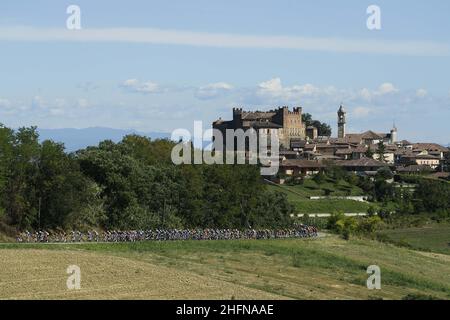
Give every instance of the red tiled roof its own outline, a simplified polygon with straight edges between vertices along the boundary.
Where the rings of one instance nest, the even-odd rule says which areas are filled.
[[[376,160],[372,158],[360,158],[362,159],[352,160],[345,160],[335,161],[335,164],[339,166],[348,167],[384,167],[389,166],[389,165],[383,162]]]
[[[416,149],[421,151],[425,150],[430,151],[450,152],[449,148],[447,148],[435,143],[417,143],[413,144],[413,149]]]
[[[321,162],[312,160],[296,159],[287,159],[283,161],[282,161],[280,165],[282,167],[291,167],[310,168],[321,168],[325,167]]]

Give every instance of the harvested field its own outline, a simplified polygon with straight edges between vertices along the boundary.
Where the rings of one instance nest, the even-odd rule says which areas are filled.
[[[229,299],[233,297],[237,299],[278,299],[276,295],[230,283],[205,277],[192,273],[169,268],[127,258],[89,252],[52,250],[0,250],[0,299],[7,299],[173,299]],[[66,283],[69,275],[65,272],[69,265],[78,265],[81,270],[81,290],[68,290]]]

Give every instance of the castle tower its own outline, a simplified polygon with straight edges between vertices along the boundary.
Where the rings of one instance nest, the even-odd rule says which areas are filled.
[[[393,127],[390,132],[390,142],[391,144],[395,144],[398,140],[398,133],[397,129],[395,125],[395,124],[394,122]]]
[[[346,112],[341,104],[339,109],[337,113],[338,115],[338,138],[344,138],[346,134]]]

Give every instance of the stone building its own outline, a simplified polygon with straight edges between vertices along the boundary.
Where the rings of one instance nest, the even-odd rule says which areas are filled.
[[[245,111],[241,108],[233,108],[233,119],[226,121],[220,119],[212,123],[213,129],[217,129],[222,132],[224,146],[226,143],[226,130],[230,129],[234,130],[241,129],[245,131],[252,128],[259,132],[260,130],[264,130],[269,134],[273,133],[275,129],[279,138],[280,148],[289,149],[291,139],[305,139],[306,135],[306,130],[302,120],[302,107],[294,107],[291,112],[288,107],[281,107],[277,109],[268,111]]]
[[[306,135],[308,138],[313,140],[318,138],[318,129],[316,127],[312,126],[308,126],[306,129]]]

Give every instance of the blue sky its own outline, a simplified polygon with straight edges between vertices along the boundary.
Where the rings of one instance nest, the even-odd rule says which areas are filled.
[[[45,1],[18,1],[0,2],[0,121],[8,126],[37,125],[42,128],[83,127],[95,126],[169,132],[176,128],[191,128],[194,120],[203,120],[206,128],[217,117],[230,118],[233,105],[251,109],[269,109],[279,105],[299,106],[319,119],[335,126],[337,108],[342,101],[349,113],[349,130],[356,132],[368,129],[387,132],[395,121],[402,139],[450,143],[450,3],[444,0],[424,1],[301,1],[133,1]],[[76,3],[81,9],[82,30],[66,31],[66,7]],[[382,30],[369,31],[366,26],[366,7],[376,3],[381,9]]]

